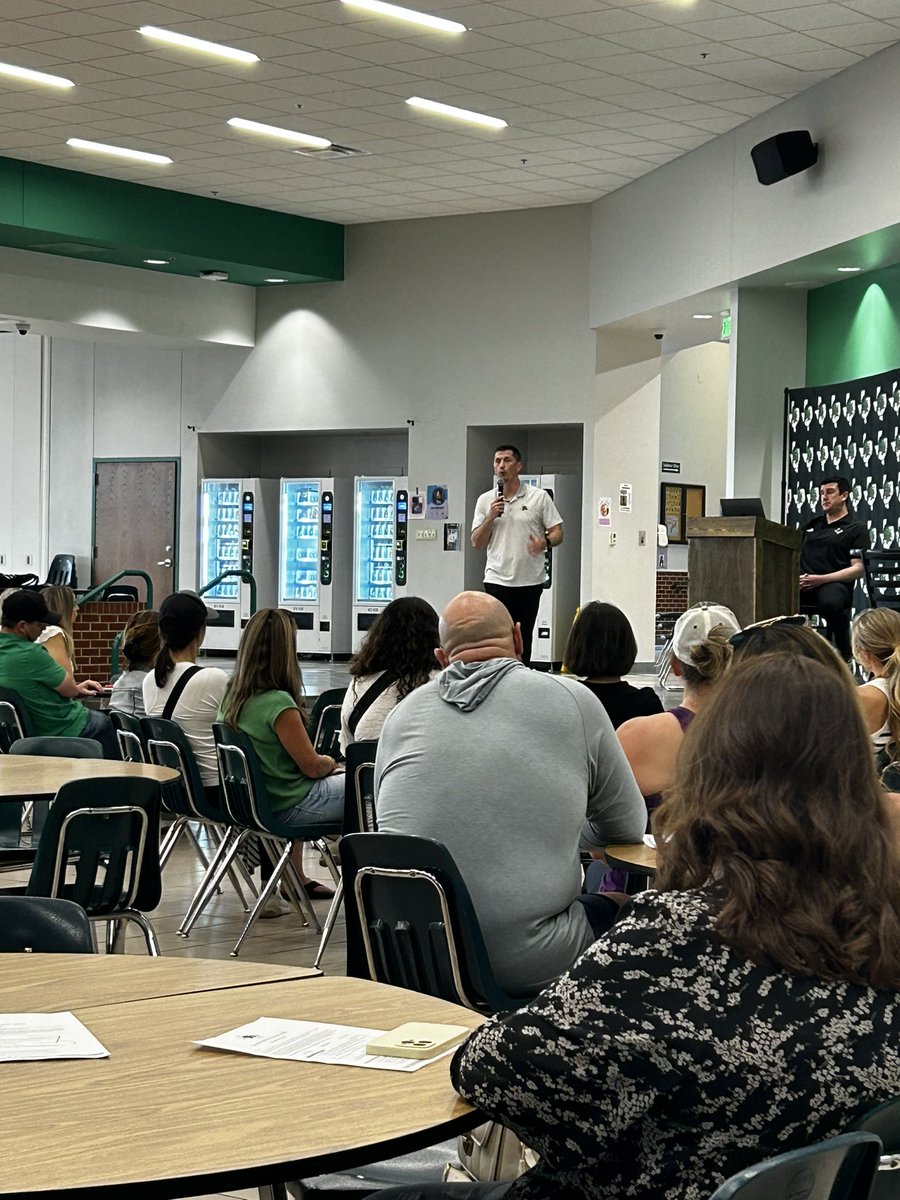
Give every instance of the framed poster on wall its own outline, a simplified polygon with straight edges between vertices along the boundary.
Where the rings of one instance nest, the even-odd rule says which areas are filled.
[[[669,543],[678,544],[686,544],[688,540],[686,534],[686,525],[688,518],[705,516],[705,485],[694,485],[663,482],[660,486],[660,510],[659,523],[665,526]]]

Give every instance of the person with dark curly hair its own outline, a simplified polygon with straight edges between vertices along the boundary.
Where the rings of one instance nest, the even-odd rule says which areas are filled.
[[[340,741],[342,753],[353,741],[378,739],[387,716],[394,707],[411,692],[434,677],[440,671],[434,652],[439,643],[438,615],[429,603],[417,597],[402,597],[388,604],[373,623],[361,648],[352,658],[349,666],[351,682],[343,702]]]

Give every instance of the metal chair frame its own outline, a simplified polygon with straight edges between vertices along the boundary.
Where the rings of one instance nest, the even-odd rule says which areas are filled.
[[[760,1200],[774,1196],[828,1196],[830,1200],[868,1200],[878,1167],[881,1143],[874,1133],[852,1132],[816,1144],[785,1152],[738,1172],[719,1186],[708,1200]],[[827,1158],[839,1158],[839,1162],[832,1162],[830,1172],[823,1175],[816,1170],[817,1163]]]
[[[123,761],[143,763],[147,761],[144,742],[140,733],[140,718],[129,714],[116,711],[110,711],[109,715],[115,729],[118,744]],[[132,722],[136,724],[136,728],[132,726]]]

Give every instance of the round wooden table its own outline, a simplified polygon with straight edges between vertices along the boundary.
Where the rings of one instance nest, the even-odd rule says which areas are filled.
[[[650,876],[656,874],[657,864],[657,850],[642,843],[611,845],[604,848],[604,856],[608,864],[612,867],[622,869],[632,874],[640,874]]]
[[[0,1158],[0,1194],[47,1200],[63,1191],[68,1200],[157,1200],[265,1186],[335,1170],[344,1170],[418,1149],[463,1132],[484,1119],[454,1093],[449,1080],[449,1056],[410,1074],[397,1072],[264,1059],[197,1048],[193,1043],[263,1016],[341,1023],[387,1030],[412,1019],[477,1027],[484,1019],[467,1008],[361,979],[316,977],[130,1000],[71,1003],[72,1010],[111,1053],[108,1059],[4,1064],[4,1086],[0,1100],[0,1138],[9,1151]],[[97,978],[97,960],[73,956],[72,997],[84,995],[84,980]],[[3,956],[3,979],[14,983],[18,956]],[[40,956],[51,979],[60,955]]]
[[[103,777],[132,778],[150,778],[164,784],[178,779],[178,772],[169,768],[146,764],[121,762],[99,759],[82,759],[25,755],[0,755],[0,799],[10,799],[55,796],[61,786],[69,781]]]

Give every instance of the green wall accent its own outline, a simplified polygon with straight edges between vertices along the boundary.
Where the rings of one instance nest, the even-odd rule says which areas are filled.
[[[344,270],[344,229],[341,225],[114,179],[0,157],[0,245],[195,277],[203,270],[222,269],[229,272],[229,282],[262,286],[266,277],[278,277],[294,283],[343,280]],[[166,266],[146,267],[143,258],[171,258]]]
[[[809,292],[807,306],[807,340],[806,385],[812,386],[866,377],[890,370],[900,365],[900,264],[839,281]]]

